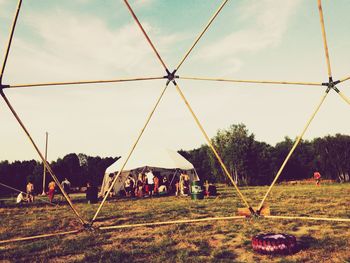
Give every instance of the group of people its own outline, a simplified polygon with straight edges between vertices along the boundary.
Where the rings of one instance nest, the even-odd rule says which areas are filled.
[[[183,171],[179,171],[179,173],[175,174],[170,182],[169,181],[167,176],[155,175],[153,169],[146,169],[145,171],[138,173],[136,181],[130,174],[126,179],[124,183],[124,189],[126,197],[151,197],[157,195],[163,195],[173,193],[177,196],[184,195],[188,195],[190,192],[190,178],[188,174]]]
[[[29,180],[26,186],[26,193],[22,192],[19,193],[16,200],[16,203],[33,203],[34,201],[35,193],[34,184],[30,181]],[[55,195],[56,189],[56,184],[54,181],[50,181],[48,185],[48,192],[46,193],[49,199],[49,202],[52,203]],[[61,183],[63,190],[68,194],[69,194],[71,186],[71,184],[66,177]]]

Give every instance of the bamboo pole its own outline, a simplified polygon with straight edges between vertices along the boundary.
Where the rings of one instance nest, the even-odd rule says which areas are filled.
[[[321,0],[318,0],[318,5],[320,20],[323,41],[325,54],[327,66],[328,72],[328,77],[331,78],[332,78],[331,65],[329,55],[327,40],[325,28],[323,13],[322,7]]]
[[[324,221],[343,222],[350,222],[350,219],[346,218],[331,218],[315,217],[311,217],[293,216],[275,216],[269,215],[271,216],[264,216],[264,218],[277,219],[295,220],[293,219],[301,220],[307,220]]]
[[[9,36],[7,45],[5,55],[2,66],[0,74],[0,86],[2,83],[2,79],[5,69],[7,61],[11,46],[15,29],[20,10],[22,4],[22,0],[19,0],[17,6],[14,17],[12,25]]]
[[[228,170],[222,159],[211,142],[211,141],[209,137],[200,122],[189,103],[177,83],[174,83],[175,86],[180,96],[186,105],[197,125],[201,131],[205,138],[209,146],[219,162],[225,173],[227,177],[228,177],[244,203],[251,212],[254,212],[253,208],[251,207],[243,195],[233,179]]]
[[[339,83],[344,82],[350,79],[350,76],[349,76],[345,78],[344,78],[338,81],[340,81],[341,82]]]
[[[74,207],[69,197],[64,190],[61,185],[50,166],[46,161],[43,156],[43,155],[35,143],[30,134],[21,120],[14,109],[2,90],[0,88],[0,93],[8,107],[19,124],[27,136],[29,140],[35,149],[42,161],[46,167],[46,168],[51,175],[53,179],[54,180],[61,191],[63,195],[67,201],[69,205],[82,224],[84,225],[86,224],[78,212]]]
[[[210,19],[206,26],[204,28],[195,40],[191,47],[190,48],[179,63],[177,67],[176,66],[176,71],[178,71],[181,66],[194,48],[197,44],[198,42],[210,26],[214,20],[223,8],[227,2],[229,0],[224,0],[220,6],[214,14]]]
[[[163,75],[160,77],[146,77],[126,78],[117,79],[105,80],[96,80],[82,81],[62,82],[57,82],[37,83],[21,84],[11,85],[10,84],[8,88],[18,88],[31,87],[52,86],[74,85],[94,84],[107,83],[128,82],[136,81],[151,80],[155,80],[164,79]]]
[[[216,221],[225,220],[242,219],[246,219],[246,217],[244,216],[230,216],[228,217],[216,217],[208,218],[194,219],[176,220],[172,221],[156,222],[147,223],[133,224],[123,225],[109,226],[99,227],[100,230],[121,229],[129,228],[142,227],[147,227],[164,225],[177,224],[194,223],[199,222]]]
[[[0,183],[1,186],[2,184],[2,186],[15,191],[19,193],[26,194],[26,193],[22,191],[12,187],[4,184],[2,183]],[[46,200],[41,198],[38,196],[36,198],[53,206],[55,206],[55,205],[51,203]]]
[[[312,114],[302,131],[302,132],[297,138],[293,146],[282,164],[268,190],[262,200],[259,206],[257,211],[260,212],[266,199],[270,192],[273,187],[274,186],[285,167],[291,156],[298,145],[302,139],[308,128],[311,123],[321,107],[327,96],[329,92],[328,88],[327,90],[323,96],[322,96],[321,100]]]
[[[166,89],[167,91],[168,84],[167,84],[162,91],[155,104],[139,134],[136,140],[132,146],[122,166],[115,177],[112,183],[104,197],[104,198],[97,210],[91,221],[92,224],[96,219],[107,198],[109,194],[113,188],[118,178],[122,172],[131,156],[138,143],[142,136],[152,117],[162,98],[165,93]]]
[[[0,245],[16,242],[23,241],[35,240],[36,239],[47,238],[57,236],[59,236],[71,234],[76,234],[80,232],[80,230],[75,230],[71,231],[68,231],[56,233],[48,234],[39,235],[27,237],[17,238],[13,239],[5,240],[0,241]]]
[[[150,45],[158,59],[166,71],[169,72],[168,68],[167,67],[157,50],[146,32],[140,22],[130,5],[127,0],[124,0],[125,3],[132,16],[137,24],[141,30],[147,41]]]
[[[319,86],[323,86],[322,83],[312,82],[300,82],[284,81],[280,81],[260,80],[248,80],[232,79],[218,78],[198,77],[189,77],[179,76],[179,79],[192,80],[211,81],[229,82],[238,83],[249,83],[254,84],[252,83],[259,84],[278,84],[297,85],[302,85]]]
[[[43,165],[43,188],[42,195],[46,195],[45,191],[46,185],[46,167],[47,166]],[[45,162],[47,162],[47,156],[48,140],[48,132],[46,132],[45,148]]]
[[[339,91],[338,93],[344,101],[348,103],[350,106],[350,101],[349,97],[348,97],[343,93]]]

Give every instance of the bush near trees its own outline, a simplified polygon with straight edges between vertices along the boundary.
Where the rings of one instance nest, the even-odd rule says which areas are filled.
[[[235,181],[239,185],[269,185],[272,181],[284,160],[292,147],[294,140],[286,137],[274,146],[256,140],[254,134],[250,132],[244,124],[237,124],[223,130],[219,130],[212,139],[212,143],[219,153]],[[279,181],[301,180],[311,178],[315,170],[320,172],[323,179],[329,179],[348,183],[350,171],[350,136],[337,134],[333,136],[327,136],[309,141],[302,141],[290,159],[280,177]],[[88,156],[84,154],[71,153],[52,162],[51,166],[60,181],[67,177],[70,181],[73,187],[85,186],[87,181],[100,186],[106,168],[119,158],[109,157],[105,158]],[[43,164],[31,159],[30,161],[15,161],[11,163],[4,161],[0,162],[0,182],[24,191],[28,180],[33,180],[37,193],[42,193]],[[194,165],[202,181],[208,180],[212,182],[231,184],[211,150],[206,144],[200,147],[189,151],[180,150],[179,152]],[[0,186],[0,195],[5,195],[13,192]]]

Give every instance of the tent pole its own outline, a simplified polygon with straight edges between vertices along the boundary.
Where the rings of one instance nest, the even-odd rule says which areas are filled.
[[[43,187],[42,195],[46,195],[45,189],[46,187],[46,167],[47,166],[43,165],[43,185],[42,189]],[[47,156],[48,140],[48,132],[46,132],[46,136],[45,149],[45,162],[47,162]]]
[[[115,177],[104,198],[97,210],[91,221],[91,225],[95,221],[109,194],[113,188],[118,178],[123,171],[128,161],[135,149],[144,132],[150,121],[163,96],[164,95],[166,90],[167,90],[168,84],[167,83],[163,89],[147,119],[136,140],[132,146],[122,166]]]

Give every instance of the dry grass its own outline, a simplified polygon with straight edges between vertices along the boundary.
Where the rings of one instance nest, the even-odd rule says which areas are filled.
[[[350,262],[350,223],[258,219],[250,220],[240,220],[220,221],[128,229],[112,231],[85,231],[75,235],[33,241],[21,242],[0,246],[0,260],[14,262],[43,262],[47,261],[56,262],[318,262]],[[232,189],[223,186],[219,188],[220,197],[194,201],[188,198],[168,197],[145,199],[137,199],[111,200],[102,210],[96,225],[114,225],[191,218],[197,218],[234,215],[242,204]],[[268,201],[272,215],[289,215],[335,217],[350,218],[350,185],[323,185],[318,188],[312,185],[278,186],[274,189]],[[32,235],[71,230],[78,228],[79,223],[65,204],[54,207],[43,205],[17,207],[9,203],[6,207],[0,209],[0,240]],[[295,255],[271,257],[255,254],[251,248],[250,241],[252,236],[262,232],[285,232],[297,236],[300,249]],[[252,204],[257,205],[267,187],[250,187],[242,190]],[[85,218],[91,218],[98,205],[88,205],[77,197],[75,201],[77,208]]]

